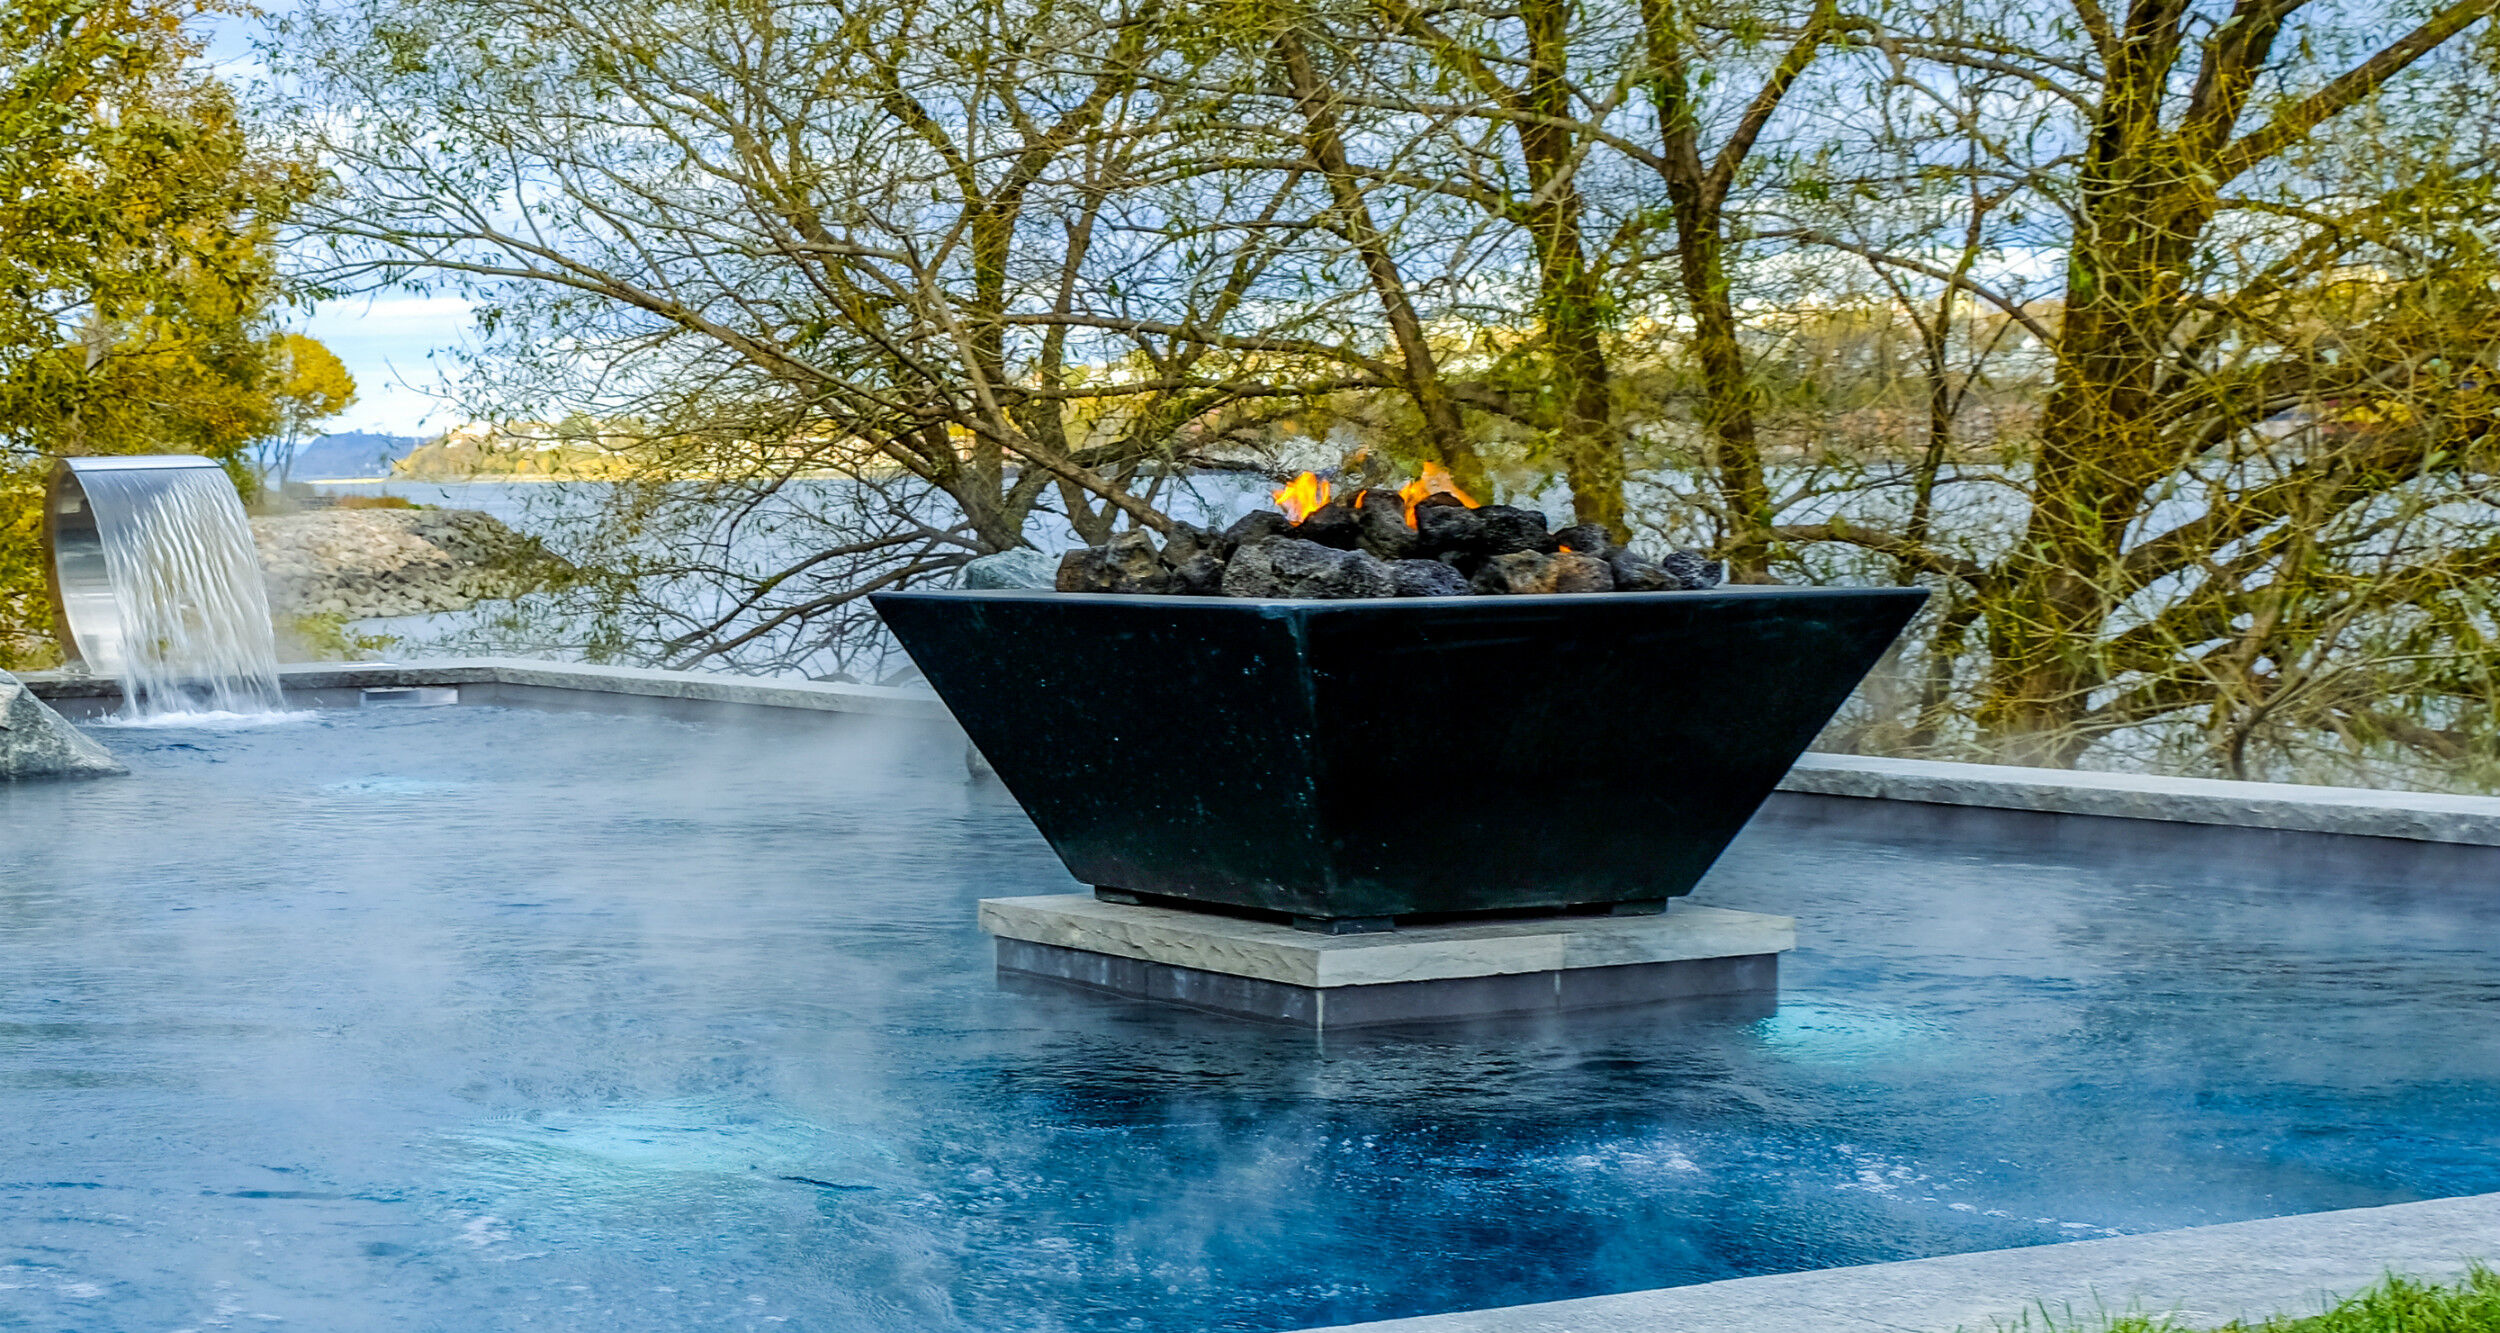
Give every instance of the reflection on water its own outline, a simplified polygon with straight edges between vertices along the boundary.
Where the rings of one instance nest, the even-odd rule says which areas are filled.
[[[0,1327],[505,1329],[1118,1330],[1277,1329],[2500,1188],[2500,903],[2382,886],[2255,884],[2240,865],[2060,865],[2025,847],[1897,848],[1790,831],[1749,835],[1700,889],[1701,901],[1800,917],[1779,1012],[1657,1009],[1326,1038],[995,978],[972,918],[976,898],[1074,888],[1003,794],[963,783],[959,749],[902,731],[751,732],[585,715],[465,708],[323,713],[286,728],[100,731],[138,775],[125,783],[0,788],[0,1250]]]

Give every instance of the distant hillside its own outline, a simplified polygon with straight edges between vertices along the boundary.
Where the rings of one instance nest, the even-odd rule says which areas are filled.
[[[303,445],[291,467],[291,477],[298,481],[377,479],[391,477],[394,464],[424,443],[423,437],[407,437],[359,431],[325,435]]]

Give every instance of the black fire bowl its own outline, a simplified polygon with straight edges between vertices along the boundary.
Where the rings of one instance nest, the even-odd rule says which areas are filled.
[[[1212,909],[1281,914],[1318,929],[1377,928],[1400,918],[1509,913],[1654,910],[1692,888],[1921,605],[1923,590],[1735,587],[1705,592],[1311,601],[976,591],[877,594],[875,606],[1073,875],[1107,894]]]

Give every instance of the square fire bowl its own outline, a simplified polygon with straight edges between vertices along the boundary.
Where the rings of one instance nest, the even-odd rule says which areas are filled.
[[[876,606],[981,752],[1079,882],[1148,902],[1262,912],[1312,925],[1383,927],[1402,919],[1502,912],[1654,910],[1692,888],[1920,605],[1921,589],[1745,588],[1700,592],[1311,601],[973,591],[878,594]]]

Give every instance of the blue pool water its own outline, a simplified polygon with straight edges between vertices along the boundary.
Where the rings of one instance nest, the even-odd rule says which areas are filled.
[[[2500,895],[2242,881],[2234,864],[2065,864],[2020,846],[1901,847],[1831,834],[1749,832],[1696,899],[1802,918],[1777,1014],[1642,1009],[1535,1023],[1325,1037],[997,979],[971,919],[976,898],[1075,889],[1003,792],[966,782],[957,750],[900,732],[717,726],[469,707],[335,713],[250,730],[97,729],[136,772],[129,780],[0,790],[0,1328],[434,1330],[1271,1330],[2500,1189]]]

